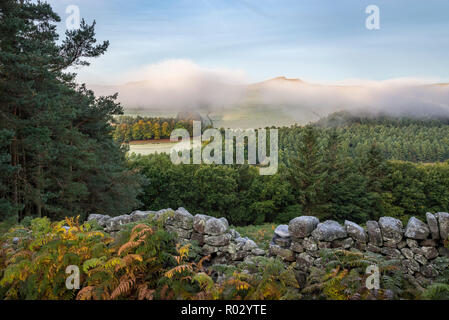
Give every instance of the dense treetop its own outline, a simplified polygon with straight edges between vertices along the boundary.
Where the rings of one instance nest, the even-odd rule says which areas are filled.
[[[0,216],[22,218],[26,215],[50,216],[54,218],[97,211],[119,213],[138,204],[135,198],[139,187],[139,178],[126,169],[125,156],[119,145],[111,139],[111,123],[113,115],[124,113],[122,107],[115,102],[116,95],[105,97],[97,97],[83,85],[75,84],[75,74],[66,71],[68,67],[90,65],[86,59],[100,57],[110,44],[106,41],[97,45],[95,37],[95,21],[90,25],[83,20],[79,29],[67,31],[64,38],[60,42],[55,26],[61,20],[48,4],[39,2],[6,0],[0,2],[0,127],[2,133],[0,141],[0,208]]]
[[[449,159],[449,118],[431,118],[427,119],[405,118],[395,118],[383,115],[374,116],[362,115],[355,115],[345,112],[340,112],[323,119],[314,124],[322,133],[323,137],[328,130],[335,130],[340,139],[342,151],[353,157],[358,157],[369,149],[372,143],[375,142],[386,159],[391,159],[418,162],[432,162],[445,161]],[[279,135],[279,141],[284,161],[297,153],[295,145],[303,129],[302,126],[281,127]]]

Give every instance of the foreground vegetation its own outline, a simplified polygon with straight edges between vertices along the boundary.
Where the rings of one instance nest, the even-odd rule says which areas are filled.
[[[33,220],[29,227],[21,226],[10,231],[2,240],[6,243],[19,234],[23,236],[15,249],[10,246],[2,249],[0,256],[0,298],[10,299],[149,299],[280,299],[287,296],[296,289],[295,278],[291,271],[284,268],[281,262],[271,259],[261,261],[262,272],[251,276],[239,269],[227,266],[216,267],[228,275],[225,281],[216,284],[211,276],[211,270],[205,270],[208,257],[199,260],[194,248],[189,245],[176,246],[172,235],[162,230],[162,221],[152,221],[131,225],[115,239],[100,231],[95,230],[95,226],[87,223],[80,224],[73,218],[51,224],[47,218]],[[81,277],[79,290],[67,290],[65,284],[67,276],[65,272],[68,265],[80,266]]]
[[[424,287],[395,268],[395,260],[384,260],[379,255],[341,250],[323,250],[322,257],[326,262],[326,269],[312,268],[312,273],[303,287],[299,287],[295,277],[294,264],[287,268],[279,259],[258,257],[251,263],[242,263],[238,266],[208,265],[208,256],[200,259],[194,245],[175,245],[174,237],[162,229],[164,217],[159,220],[147,220],[129,225],[115,239],[102,231],[95,222],[80,224],[77,219],[71,218],[52,223],[46,218],[38,218],[17,226],[1,237],[0,249],[0,299],[73,299],[84,300],[137,299],[141,300],[168,299],[332,299],[340,300],[373,299],[449,299],[449,278],[448,261],[441,258],[440,264],[446,269],[435,282]],[[365,288],[365,268],[374,263],[379,266],[382,274],[380,291],[371,291]],[[80,281],[78,289],[66,289],[66,268],[71,265],[80,266]]]

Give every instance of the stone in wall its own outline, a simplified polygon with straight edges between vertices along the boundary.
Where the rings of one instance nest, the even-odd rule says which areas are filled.
[[[311,216],[302,216],[293,219],[289,222],[288,229],[290,236],[295,239],[299,239],[304,238],[310,235],[314,229],[315,229],[319,222],[318,218]]]
[[[401,253],[398,249],[390,247],[382,247],[380,252],[384,255],[392,258],[399,259],[402,257]]]
[[[288,225],[280,225],[274,229],[274,234],[281,238],[290,238],[289,227]]]
[[[382,235],[380,227],[378,222],[376,221],[367,221],[366,224],[369,241],[372,245],[377,246],[382,246],[383,244]]]
[[[413,239],[419,239],[417,240],[427,239],[430,233],[430,230],[427,224],[418,219],[412,216],[409,220],[405,230],[405,237]]]
[[[201,214],[196,214],[193,219],[193,227],[195,231],[201,234],[205,234],[204,230],[207,219],[208,220],[213,217]]]
[[[398,219],[391,217],[381,217],[379,220],[379,225],[381,230],[382,236],[383,241],[386,242],[395,243],[399,243],[402,239],[404,231],[403,228],[402,222]]]
[[[193,230],[187,230],[182,228],[176,227],[172,225],[165,225],[166,232],[167,231],[176,234],[178,238],[189,239],[190,239],[193,232]]]
[[[327,221],[318,224],[315,230],[312,231],[312,237],[313,237],[318,240],[328,241],[332,241],[337,239],[346,238],[347,234],[344,228],[336,221],[331,220],[327,220]]]
[[[256,248],[258,247],[256,243],[252,240],[246,237],[242,239],[246,240],[245,241],[245,242],[242,249],[245,251],[251,251]]]
[[[407,246],[411,248],[419,247],[418,246],[418,242],[416,240],[410,239],[406,239]]]
[[[176,228],[181,228],[185,230],[192,230],[193,228],[193,217],[185,208],[181,207],[174,211],[173,217],[168,218],[166,222],[167,225],[170,225]]]
[[[407,268],[408,272],[413,275],[415,272],[419,272],[420,271],[420,267],[419,263],[412,259],[406,259],[402,261],[402,265]]]
[[[228,228],[229,230],[229,224],[227,219],[223,217],[219,218],[219,221],[220,219],[225,226],[227,230]]]
[[[304,250],[304,248],[302,244],[302,241],[294,240],[293,240],[290,246],[290,250],[297,253],[302,253]]]
[[[327,249],[332,247],[332,243],[330,242],[322,241],[318,241],[318,248],[321,249]]]
[[[265,250],[259,248],[255,248],[251,250],[251,254],[252,254],[256,256],[262,256],[266,255],[266,254]]]
[[[414,255],[413,251],[409,248],[404,248],[400,249],[400,250],[403,256],[407,259],[412,260],[414,256]]]
[[[332,241],[332,243],[331,247],[334,248],[339,248],[348,250],[348,249],[352,248],[354,244],[354,240],[350,237],[346,238]]]
[[[440,238],[440,234],[438,224],[437,218],[432,213],[428,212],[426,214],[427,225],[428,224],[432,236],[433,237],[431,238],[436,240]]]
[[[241,237],[239,233],[234,229],[231,229],[230,232],[233,238],[237,238]]]
[[[202,248],[202,252],[204,255],[208,255],[219,252],[220,248],[215,246],[207,245],[209,244],[204,244]]]
[[[426,266],[421,266],[420,271],[426,278],[432,278],[437,277],[439,273],[438,272],[434,266],[430,265],[424,265]]]
[[[246,237],[241,237],[235,230],[231,230],[227,232],[220,235],[205,235],[205,240],[214,246],[219,245],[219,251],[229,255],[230,256],[225,255],[221,257],[223,259],[227,257],[229,262],[236,261],[240,261],[244,260],[249,257],[256,256],[266,255],[265,251],[259,248],[257,244],[252,240]],[[215,233],[218,231],[215,229],[211,232]],[[224,246],[220,246],[225,243],[229,243]]]
[[[94,220],[96,220],[101,227],[105,227],[108,220],[112,218],[108,215],[94,214],[90,214],[87,220],[89,221]]]
[[[204,243],[205,243],[212,246],[225,246],[229,244],[231,240],[232,237],[231,234],[227,233],[219,235],[206,235],[204,238]]]
[[[282,238],[276,235],[274,235],[272,239],[272,241],[273,243],[278,245],[282,247],[283,248],[289,248],[291,244],[291,239],[289,238]]]
[[[121,215],[108,219],[105,223],[105,230],[110,232],[115,231],[119,231],[122,227],[123,226],[131,222],[132,222],[131,217],[130,215]]]
[[[407,242],[404,240],[403,240],[397,244],[397,248],[400,249],[401,249],[407,246]]]
[[[242,249],[245,243],[245,241],[243,238],[239,237],[240,238],[237,238],[228,245],[228,252],[232,261],[240,261],[244,259],[247,255],[248,253]]]
[[[367,248],[366,246],[366,250],[374,253],[380,253],[381,251],[381,247],[379,246],[377,246],[372,243],[368,243]]]
[[[428,246],[433,247],[437,247],[438,245],[438,241],[433,239],[427,239],[419,241],[419,245],[424,247]]]
[[[344,224],[346,231],[350,237],[351,237],[356,241],[364,243],[367,241],[367,235],[365,231],[362,227],[355,223],[347,220],[345,220]]]
[[[222,220],[212,217],[206,221],[204,229],[204,233],[211,235],[219,235],[224,233],[228,230],[229,226],[225,224]]]
[[[157,213],[154,211],[142,211],[136,210],[138,211],[135,211],[130,214],[131,216],[131,221],[134,222],[135,222],[146,219],[149,216],[153,216]]]
[[[315,241],[315,239],[311,237],[307,237],[306,239],[305,237],[302,243],[302,247],[307,251],[316,251],[319,249],[317,241]]]
[[[194,230],[192,233],[191,237],[191,241],[192,240],[197,242],[199,246],[202,246],[204,243],[204,234],[199,233]]]
[[[441,239],[446,240],[449,238],[449,213],[443,212],[439,212],[435,214],[438,220],[439,229],[440,233],[440,237]]]
[[[425,258],[430,260],[435,258],[438,257],[438,250],[434,247],[422,247],[423,254]]]
[[[283,248],[278,245],[274,244],[270,244],[269,249],[270,254],[274,256],[277,256],[288,262],[292,262],[295,260],[295,256],[294,254],[291,250],[284,248]]]
[[[288,229],[288,225],[279,225],[274,231],[272,242],[273,243],[283,248],[289,248],[291,245],[291,239],[290,234]]]
[[[300,270],[306,270],[312,266],[313,266],[314,262],[315,259],[309,254],[304,252],[296,256],[296,267]]]

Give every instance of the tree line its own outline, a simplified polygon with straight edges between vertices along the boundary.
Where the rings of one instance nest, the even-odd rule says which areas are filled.
[[[176,129],[186,129],[192,137],[193,133],[193,122],[186,120],[179,120],[174,118],[144,117],[139,116],[135,117],[127,116],[120,116],[115,118],[113,124],[114,128],[113,135],[114,140],[121,143],[127,143],[131,141],[142,140],[157,140],[170,138],[172,131]]]
[[[370,148],[375,141],[385,159],[389,159],[417,162],[434,162],[445,161],[449,159],[449,118],[420,119],[407,117],[399,118],[379,115],[375,116],[361,115],[356,115],[346,112],[340,112],[331,115],[315,123],[317,130],[324,131],[335,130],[340,137],[342,151],[353,157],[357,157],[364,153]],[[279,129],[279,147],[282,151],[284,161],[290,157],[295,156],[297,152],[297,146],[296,142],[304,127],[297,125],[289,127],[283,127]]]

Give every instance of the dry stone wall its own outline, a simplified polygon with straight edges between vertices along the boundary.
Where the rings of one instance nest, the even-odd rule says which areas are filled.
[[[200,214],[194,216],[185,209],[181,207],[176,210],[169,209],[165,209],[158,211],[136,211],[128,215],[124,215],[113,217],[104,215],[92,214],[88,217],[88,220],[96,220],[103,227],[105,231],[113,234],[119,231],[125,225],[132,222],[136,222],[150,217],[157,219],[167,213],[171,213],[169,218],[164,222],[164,228],[168,231],[176,234],[179,242],[183,242],[195,241],[201,247],[203,255],[211,255],[212,259],[212,263],[231,264],[256,256],[262,256],[267,255],[266,251],[261,249],[254,241],[246,237],[241,237],[239,233],[229,227],[228,221],[224,218],[217,218]]]
[[[350,221],[345,221],[343,225],[336,221],[330,220],[321,222],[316,217],[308,216],[302,216],[292,219],[288,225],[280,225],[276,228],[268,251],[263,250],[251,239],[242,236],[236,231],[230,228],[228,221],[224,218],[217,218],[201,214],[193,215],[184,208],[178,208],[177,210],[165,209],[158,211],[136,211],[128,215],[113,217],[95,214],[89,215],[88,220],[96,220],[107,232],[116,233],[126,224],[139,221],[149,217],[158,218],[168,212],[170,217],[165,221],[164,228],[168,231],[176,234],[179,242],[188,242],[194,240],[201,247],[203,255],[211,255],[212,263],[229,264],[235,264],[244,261],[250,261],[253,256],[275,256],[280,258],[287,264],[294,263],[299,275],[306,277],[311,266],[324,267],[326,263],[319,251],[325,249],[341,249],[373,253],[398,261],[398,266],[405,273],[416,277],[433,278],[438,275],[440,266],[433,262],[439,257],[449,257],[449,251],[445,246],[445,242],[449,237],[449,213],[441,212],[435,214],[426,213],[426,223],[412,216],[405,227],[400,220],[392,217],[382,217],[377,221],[367,221],[364,227]]]
[[[353,250],[378,254],[383,256],[387,259],[393,259],[398,261],[397,265],[403,272],[413,276],[428,278],[433,278],[438,275],[440,266],[433,263],[440,256],[449,257],[449,250],[445,247],[445,243],[449,237],[449,213],[440,212],[435,214],[426,213],[426,223],[412,216],[405,227],[400,220],[392,217],[382,217],[377,221],[366,221],[366,228],[350,221],[345,221],[343,225],[335,221],[329,220],[321,222],[315,217],[303,216],[292,219],[288,225],[281,225],[276,228],[269,251],[271,255],[278,256],[288,262],[296,261],[296,268],[306,274],[311,266],[324,266],[325,262],[320,255],[320,250],[326,248]]]

